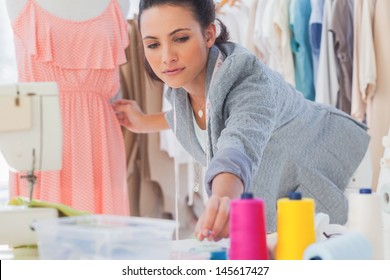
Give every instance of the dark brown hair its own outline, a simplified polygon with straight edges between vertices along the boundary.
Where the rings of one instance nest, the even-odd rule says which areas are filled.
[[[166,5],[181,6],[189,9],[193,13],[194,17],[200,25],[203,30],[216,20],[215,13],[215,6],[213,0],[140,0],[139,7],[138,23],[138,27],[139,31],[141,30],[140,21],[143,11],[156,6],[162,5]],[[229,37],[228,31],[226,27],[221,21],[217,19],[220,27],[219,35],[216,39],[215,43],[218,47],[218,45],[228,41]],[[154,73],[147,60],[144,57],[145,70],[150,77],[154,80],[161,81],[155,73]]]

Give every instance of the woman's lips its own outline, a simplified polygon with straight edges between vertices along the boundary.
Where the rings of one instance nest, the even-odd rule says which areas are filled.
[[[182,67],[184,68],[176,68],[168,69],[162,72],[166,75],[171,76],[172,76],[176,75],[183,71],[186,68]]]

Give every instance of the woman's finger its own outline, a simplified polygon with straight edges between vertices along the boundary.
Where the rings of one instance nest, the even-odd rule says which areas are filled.
[[[121,99],[119,100],[114,101],[111,105],[115,106],[120,105],[124,105],[129,104],[133,102],[133,100]]]
[[[223,238],[227,238],[229,237],[230,227],[229,220],[228,220],[224,227],[224,228],[221,233],[220,236],[216,236],[214,239],[214,241],[218,241],[222,239]]]
[[[129,112],[127,111],[131,110],[131,104],[119,104],[117,105],[113,105],[112,108],[113,108],[115,112]]]
[[[219,197],[215,195],[214,195],[209,198],[209,199],[206,206],[204,214],[204,218],[203,222],[201,226],[201,232],[204,237],[208,237],[213,235],[212,230],[214,226],[214,222],[218,212],[219,206]]]
[[[228,197],[221,197],[219,201],[219,206],[217,214],[215,218],[214,224],[212,230],[214,234],[214,238],[219,239],[223,237],[224,237],[225,233],[226,225],[230,224],[229,223],[230,203],[230,198]]]
[[[204,212],[199,218],[196,224],[194,233],[197,239],[198,238],[201,242],[204,238],[204,237],[202,233],[203,222],[204,218]]]

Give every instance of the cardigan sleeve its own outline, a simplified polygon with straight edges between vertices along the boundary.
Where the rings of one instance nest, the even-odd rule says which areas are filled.
[[[216,152],[211,160],[205,177],[205,181],[208,187],[208,192],[211,192],[211,184],[214,177],[220,173],[226,172],[234,174],[242,180],[246,191],[251,184],[251,177],[259,167],[264,149],[272,135],[276,125],[278,108],[275,82],[262,71],[262,66],[255,60],[250,60],[238,65],[234,65],[234,61],[240,61],[239,57],[232,59],[227,59],[221,69],[222,75],[218,75],[210,89],[210,97],[212,105],[211,114],[211,129],[222,125],[223,128],[218,136],[211,130],[211,140],[216,147],[212,147]],[[258,69],[254,74],[253,69]]]

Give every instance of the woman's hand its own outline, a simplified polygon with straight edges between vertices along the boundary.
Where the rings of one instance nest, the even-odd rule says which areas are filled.
[[[117,118],[120,124],[128,129],[133,132],[138,133],[142,133],[142,123],[145,115],[140,108],[136,101],[132,100],[119,100],[112,103],[112,108],[114,109]]]
[[[116,114],[118,120],[121,125],[125,127],[129,130],[135,133],[144,133],[157,132],[170,128],[165,118],[164,113],[151,114],[147,114],[143,113],[136,101],[130,100],[119,100],[112,103],[112,107]]]
[[[226,196],[222,197],[216,196],[218,195],[214,195],[209,198],[205,210],[200,217],[196,225],[195,234],[198,239],[202,241],[206,238],[209,240],[213,240],[217,241],[223,238],[227,238],[229,235],[229,225],[230,203],[230,198]]]
[[[218,241],[223,238],[227,238],[229,235],[230,207],[231,199],[239,198],[244,189],[242,181],[236,176],[230,173],[221,173],[214,177],[212,184],[212,195],[209,199],[206,205],[205,210],[197,222],[195,230],[195,236],[201,241],[205,239]]]

